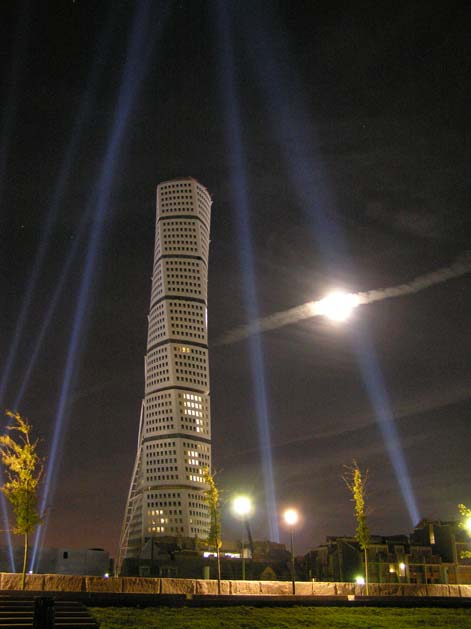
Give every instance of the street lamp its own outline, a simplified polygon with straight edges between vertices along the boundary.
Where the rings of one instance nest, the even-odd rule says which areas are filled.
[[[234,514],[240,518],[242,523],[241,538],[241,547],[242,569],[242,580],[245,580],[246,575],[245,572],[245,564],[244,541],[244,528],[246,524],[246,520],[253,508],[252,503],[249,497],[241,495],[234,498],[232,502],[232,509]]]
[[[295,569],[294,546],[294,527],[297,523],[299,519],[299,514],[294,508],[290,508],[284,511],[283,517],[285,522],[290,528],[291,554],[291,565],[292,587],[292,594],[295,595]]]

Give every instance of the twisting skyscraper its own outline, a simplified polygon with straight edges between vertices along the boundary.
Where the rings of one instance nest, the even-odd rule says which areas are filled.
[[[207,284],[211,199],[208,190],[192,178],[180,178],[158,184],[155,244],[145,369],[145,395],[142,405],[136,458],[125,513],[121,538],[119,563],[126,558],[138,558],[143,547],[150,538],[165,536],[206,537],[209,529],[209,517],[204,498],[203,468],[211,465],[211,436],[207,331]]]

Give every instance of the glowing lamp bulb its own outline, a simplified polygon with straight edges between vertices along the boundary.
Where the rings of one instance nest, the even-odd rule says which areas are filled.
[[[332,320],[340,322],[346,320],[351,314],[354,308],[360,304],[357,296],[351,293],[334,292],[315,303],[317,313],[323,315]]]
[[[356,584],[360,585],[364,585],[365,584],[365,580],[363,576],[357,576],[355,579]]]
[[[298,513],[295,509],[290,508],[285,511],[283,515],[286,524],[290,526],[294,526],[297,523],[299,518]]]
[[[241,517],[246,517],[252,510],[252,504],[250,499],[246,496],[237,496],[233,501],[232,505],[233,509],[233,512],[237,515]]]
[[[469,517],[465,520],[464,525],[464,526],[468,533],[471,534],[471,517]]]

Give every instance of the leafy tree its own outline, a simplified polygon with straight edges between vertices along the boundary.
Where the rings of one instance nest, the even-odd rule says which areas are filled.
[[[274,581],[278,579],[278,578],[275,572],[271,566],[266,566],[261,573],[259,579],[261,580]]]
[[[469,534],[471,534],[471,509],[467,507],[467,506],[463,504],[459,504],[458,509],[461,515],[464,519],[464,522],[461,522],[460,525],[463,528],[468,531]],[[465,551],[461,551],[460,556],[462,558],[471,558],[471,551],[467,550],[463,550]]]
[[[207,466],[203,471],[204,482],[209,486],[205,493],[205,499],[209,508],[210,516],[210,530],[206,542],[209,548],[213,547],[216,551],[217,557],[218,589],[218,594],[221,594],[221,573],[220,550],[222,545],[221,532],[221,518],[220,495],[214,479],[214,475]]]
[[[345,466],[346,472],[342,478],[353,497],[351,499],[354,503],[354,512],[357,523],[355,538],[364,554],[366,594],[369,594],[368,563],[367,551],[370,541],[370,533],[367,521],[367,513],[366,502],[367,494],[366,489],[368,478],[368,470],[362,472],[354,458],[352,466]]]
[[[0,459],[4,467],[6,480],[0,489],[12,506],[16,524],[12,528],[13,533],[24,536],[24,554],[22,574],[22,589],[25,589],[25,580],[28,551],[29,534],[43,521],[37,509],[37,490],[42,477],[43,469],[43,461],[37,453],[38,440],[32,441],[31,436],[32,427],[27,418],[22,417],[18,412],[6,411],[6,415],[12,420],[12,424],[7,426],[7,430],[16,433],[16,439],[9,434],[0,435]]]

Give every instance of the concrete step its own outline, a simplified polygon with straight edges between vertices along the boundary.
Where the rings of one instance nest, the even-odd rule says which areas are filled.
[[[62,629],[96,629],[100,626],[93,618],[83,603],[76,601],[56,601],[51,597],[47,597],[48,601],[40,601],[48,607],[52,603],[54,619],[54,628]],[[13,629],[23,627],[33,628],[35,606],[37,599],[36,597],[28,597],[16,598],[2,595],[0,598],[0,629],[7,628]],[[46,612],[44,606],[42,612]]]

